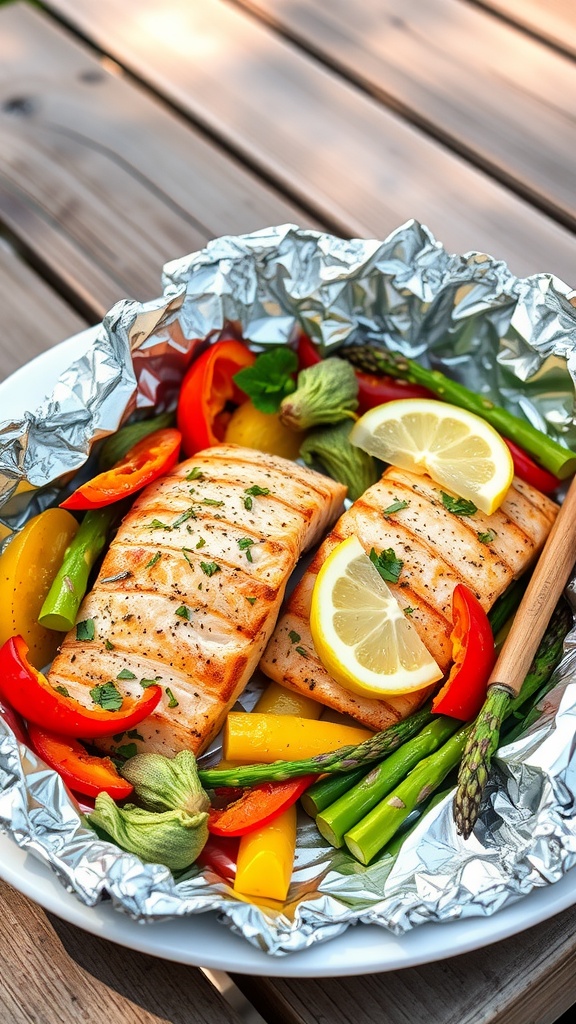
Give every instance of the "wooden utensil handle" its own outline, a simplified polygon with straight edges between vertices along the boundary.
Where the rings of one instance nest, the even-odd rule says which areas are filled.
[[[528,672],[534,656],[556,605],[568,580],[576,559],[576,476],[570,486],[535,568],[509,633],[504,643],[488,684],[501,683],[517,695]]]

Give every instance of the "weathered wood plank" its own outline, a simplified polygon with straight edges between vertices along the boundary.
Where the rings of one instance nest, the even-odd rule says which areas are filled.
[[[375,96],[397,110],[573,229],[576,225],[573,154],[576,143],[576,122],[573,116],[573,97],[576,93],[576,63],[475,6],[453,0],[371,0],[332,0],[331,4],[303,3],[298,0],[235,0],[312,49]]]
[[[453,252],[482,249],[508,261],[517,274],[547,269],[570,281],[574,278],[576,238],[483,174],[382,107],[379,103],[317,63],[239,7],[213,0],[190,4],[188,0],[166,0],[160,9],[155,0],[125,0],[119,19],[115,0],[49,0],[48,4],[110,54],[211,130],[271,179],[314,206],[319,215],[341,226],[342,232],[378,238],[412,216],[424,222]]]
[[[41,352],[66,338],[83,330],[89,324],[73,310],[0,238],[0,308],[2,315],[2,330],[0,334],[0,381]],[[0,407],[0,420],[3,411]]]
[[[210,238],[227,233],[233,234],[291,221],[316,226],[316,222],[295,204],[290,203],[134,84],[111,61],[99,60],[48,17],[24,4],[0,8],[0,219],[39,266],[46,267],[67,293],[75,295],[87,314],[97,320],[119,297],[152,298],[161,293],[161,268],[165,261],[203,247]]]
[[[0,882],[0,940],[2,975],[0,990],[0,1019],[16,1024],[113,1024],[223,1024],[241,1024],[242,1019],[211,985],[199,970],[168,962],[123,948],[84,932],[44,912],[4,882]]]
[[[282,1020],[286,1024],[315,1024],[326,1021],[332,1024],[407,1024],[465,1024],[551,1024],[576,1001],[576,983],[574,979],[574,955],[568,952],[575,946],[570,937],[576,926],[576,910],[572,908],[546,922],[485,949],[413,968],[364,976],[316,979],[255,979],[245,976],[235,976],[235,981],[267,1020]],[[439,927],[439,945],[443,941]]]
[[[527,29],[561,49],[576,56],[576,12],[573,0],[474,0],[476,3],[500,13],[519,25]]]

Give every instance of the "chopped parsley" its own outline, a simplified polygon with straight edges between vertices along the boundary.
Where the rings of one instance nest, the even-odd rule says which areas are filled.
[[[196,549],[200,549],[204,547],[206,543],[205,539],[201,536],[196,544]]]
[[[123,699],[114,682],[109,682],[96,686],[90,690],[90,695],[94,703],[100,705],[104,710],[111,711],[116,711],[121,709],[123,703]]]
[[[383,580],[389,582],[397,583],[403,566],[403,561],[396,557],[394,550],[391,548],[386,549],[377,554],[374,548],[372,548],[369,555],[371,561],[378,571]]]
[[[383,510],[383,515],[387,516],[404,509],[408,507],[409,502],[404,500],[394,500],[387,508]]]
[[[115,677],[119,680],[131,680],[136,679],[136,675],[130,670],[125,668]]]
[[[105,646],[106,650],[110,651],[115,649],[115,645],[108,639],[106,637],[105,642]]]
[[[415,610],[414,608],[410,606],[406,606],[404,609],[404,614],[408,616],[411,616]]]
[[[160,680],[163,677],[159,676],[151,679],[144,678],[140,680],[140,686],[144,689],[150,686],[157,685]]]
[[[191,549],[184,547],[183,546],[182,551],[186,560],[188,564],[193,565],[192,557],[191,557],[193,553]]]
[[[183,604],[177,610],[176,608],[175,614],[183,619],[190,620],[191,616],[190,610],[187,606]]]
[[[253,508],[253,503],[252,498],[258,496],[267,496],[270,492],[269,488],[263,488],[258,485],[253,485],[249,488],[245,489],[244,507],[249,511]]]
[[[477,535],[479,541],[484,544],[490,544],[495,538],[496,534],[494,530],[489,530],[486,532],[478,532]]]
[[[65,687],[61,685],[54,686],[54,690],[61,695],[65,697],[69,697],[70,696],[69,692],[66,687]]]
[[[169,699],[168,708],[174,708],[179,706],[179,702],[175,697],[172,691],[169,687],[165,687],[165,692]]]
[[[178,527],[189,519],[191,518],[196,519],[197,517],[196,513],[193,508],[189,508],[182,513],[171,525],[170,530]]]
[[[219,500],[208,498],[204,498],[198,503],[204,505],[219,507],[225,504],[223,500]]]
[[[131,743],[125,744],[117,748],[116,753],[126,759],[133,757],[138,753],[138,748],[136,743],[132,742]]]
[[[297,643],[301,640],[301,636],[295,631],[294,630],[290,630],[289,635],[288,633],[291,643]]]
[[[238,539],[238,545],[240,549],[246,551],[246,557],[249,562],[253,562],[252,554],[250,548],[255,542],[252,538],[248,537],[245,537]]]
[[[127,734],[129,738],[134,740],[135,739],[142,741],[144,740],[144,737],[139,733],[137,729],[133,729],[127,732]]]
[[[203,573],[210,577],[221,570],[221,567],[214,561],[208,562],[204,562],[200,561],[200,567]]]
[[[76,628],[76,640],[91,641],[95,639],[95,624],[93,619],[87,619],[77,623]]]
[[[257,599],[254,595],[254,597],[248,597],[246,598],[248,602],[253,606]]]
[[[259,411],[270,414],[277,412],[283,398],[294,391],[296,386],[293,376],[298,367],[298,358],[293,350],[284,346],[278,346],[259,355],[253,364],[238,371],[233,378],[238,387],[248,396]]]
[[[204,479],[204,475],[200,467],[193,467],[193,469],[187,474],[185,478],[187,481],[200,480]]]
[[[150,528],[155,529],[159,529],[170,530],[173,528],[169,525],[164,523],[155,517],[149,524],[148,524]]]
[[[305,648],[304,648],[300,646],[297,646],[294,648],[296,652],[302,656],[303,657],[308,659],[309,655]]]
[[[470,500],[459,497],[455,497],[442,491],[441,493],[443,506],[453,514],[460,516],[472,516],[478,511],[477,506]]]
[[[151,558],[146,565],[145,568],[153,567],[160,559],[162,557],[162,553],[158,550]]]

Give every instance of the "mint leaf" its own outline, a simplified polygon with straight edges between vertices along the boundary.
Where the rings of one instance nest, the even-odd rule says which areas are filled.
[[[233,379],[237,386],[248,396],[259,411],[270,414],[277,412],[284,397],[296,390],[296,384],[292,376],[298,368],[298,360],[294,351],[287,347],[281,346],[262,353],[256,359],[253,365],[242,369],[235,374]]]
[[[136,678],[136,676],[133,672],[125,668],[115,677],[119,680],[132,680]]]
[[[369,555],[370,559],[378,571],[384,581],[389,582],[397,583],[403,565],[403,561],[397,558],[392,548],[386,549],[377,554],[374,548],[372,548]]]

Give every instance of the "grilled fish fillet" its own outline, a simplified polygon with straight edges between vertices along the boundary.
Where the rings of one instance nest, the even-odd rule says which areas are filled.
[[[392,467],[343,514],[320,548],[288,601],[260,663],[261,670],[272,679],[292,689],[304,693],[338,711],[350,715],[368,727],[380,730],[407,716],[427,699],[430,689],[386,699],[371,699],[351,693],[333,680],[315,654],[309,623],[312,591],[319,568],[337,544],[355,533],[367,552],[392,548],[403,564],[398,584],[388,584],[402,607],[411,609],[410,618],[431,654],[445,673],[451,662],[451,606],[454,587],[460,582],[469,586],[487,612],[510,583],[521,575],[537,556],[557,515],[557,504],[516,477],[500,509],[489,516],[479,512],[464,518],[445,509],[439,487],[428,477]],[[388,514],[383,511],[398,502],[407,502],[406,507]]]
[[[137,728],[136,747],[172,755],[185,748],[201,752],[219,731],[225,717],[253,673],[276,622],[288,579],[302,552],[316,544],[342,511],[346,488],[327,477],[287,460],[236,446],[224,445],[202,451],[144,490],[121,525],[109,549],[94,587],[81,605],[77,621],[94,620],[95,640],[77,640],[75,629],[66,636],[48,674],[52,686],[64,686],[72,696],[93,707],[89,690],[112,680],[123,695],[137,697],[141,692],[140,680],[158,680],[165,692],[156,711]]]

